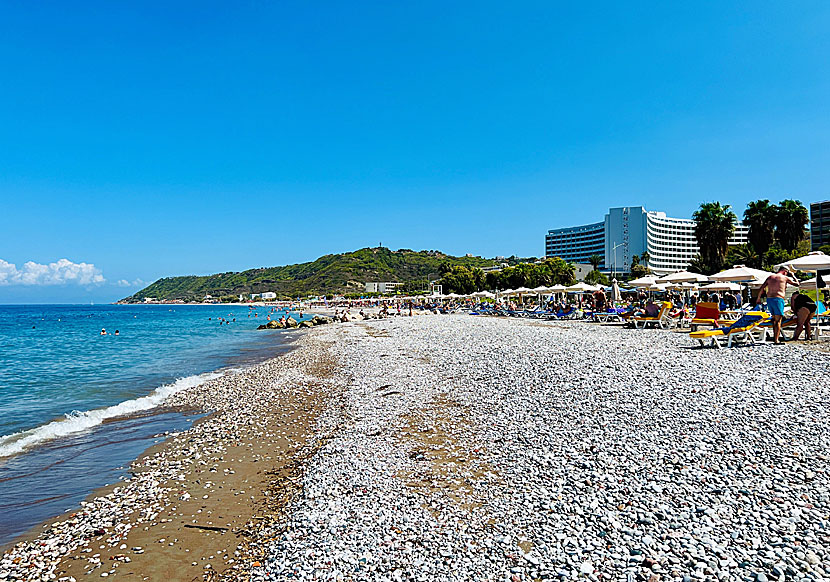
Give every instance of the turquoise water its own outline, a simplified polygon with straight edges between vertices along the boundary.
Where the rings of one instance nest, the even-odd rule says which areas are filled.
[[[160,408],[168,394],[198,384],[224,370],[264,360],[285,349],[286,335],[278,331],[256,331],[256,326],[277,315],[264,306],[251,310],[248,306],[120,305],[94,306],[64,305],[39,305],[31,306],[0,306],[0,544],[6,543],[39,522],[70,509],[94,489],[118,479],[126,465],[159,438],[160,433],[185,429],[194,417]]]

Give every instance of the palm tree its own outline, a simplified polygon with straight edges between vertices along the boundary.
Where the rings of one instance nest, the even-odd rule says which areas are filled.
[[[784,200],[780,204],[776,213],[775,228],[776,237],[782,247],[789,252],[792,252],[804,237],[805,232],[805,228],[809,221],[809,215],[807,210],[800,201],[792,200]]]
[[[597,271],[600,264],[604,262],[603,256],[595,254],[588,257],[588,261],[592,266],[594,271]]]
[[[702,274],[709,273],[713,273],[716,271],[710,271],[709,267],[703,261],[699,253],[693,257],[690,261],[688,269],[689,271]]]
[[[743,244],[730,246],[727,255],[727,265],[737,265],[741,264],[750,266],[756,268],[762,268],[762,258],[751,244]]]
[[[700,255],[703,263],[708,266],[712,273],[716,272],[723,266],[728,248],[728,241],[735,230],[736,216],[729,205],[722,205],[718,202],[701,203],[699,209],[692,215],[695,222],[694,230],[700,251]]]
[[[559,284],[572,285],[575,281],[575,265],[555,256],[554,258],[547,260],[552,276],[551,284]]]
[[[650,254],[647,250],[640,254],[640,259],[643,265],[647,267],[650,260]]]
[[[756,252],[759,257],[763,257],[769,249],[774,239],[774,233],[779,207],[770,204],[766,199],[749,203],[743,215],[744,223],[749,227],[748,238],[750,244]]]

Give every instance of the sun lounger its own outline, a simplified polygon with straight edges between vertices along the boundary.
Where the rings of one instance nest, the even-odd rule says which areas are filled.
[[[569,308],[564,310],[561,309],[556,312],[549,314],[548,319],[574,319],[578,317],[579,312],[580,311],[570,305]]]
[[[670,313],[668,318],[669,322],[669,327],[675,328],[676,327],[686,327],[690,324],[691,319],[685,309],[681,309],[674,313]]]
[[[740,342],[755,343],[755,339],[752,332],[762,323],[770,318],[767,313],[758,311],[751,311],[743,315],[729,326],[714,329],[695,331],[690,333],[690,337],[699,342],[702,347],[709,341],[713,347],[721,348],[724,341],[728,347]]]
[[[815,323],[813,331],[814,336],[813,339],[819,339],[823,332],[828,332],[828,324],[830,324],[830,309],[820,300],[816,300],[817,310],[815,316]]]
[[[614,322],[623,322],[623,318],[619,312],[616,309],[605,312],[597,312],[593,314],[595,320],[601,323]]]
[[[698,328],[702,326],[711,327],[716,327],[719,325],[720,315],[720,310],[718,304],[713,302],[699,302],[696,306],[695,316],[692,319],[690,323],[690,327],[692,331],[697,331]]]
[[[632,319],[635,328],[645,328],[650,325],[655,327],[668,328],[671,323],[669,320],[669,311],[672,306],[672,302],[662,302],[658,316],[637,316]]]
[[[758,337],[758,343],[765,343],[768,339],[772,339],[773,333],[772,318],[770,317],[757,326]],[[782,330],[795,327],[797,325],[797,321],[796,317],[790,317],[790,318],[782,320]]]

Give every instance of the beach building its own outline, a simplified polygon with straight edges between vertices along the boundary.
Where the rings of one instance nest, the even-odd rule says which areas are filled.
[[[495,272],[499,272],[505,268],[506,268],[510,265],[504,262],[497,265],[492,266],[488,267],[482,267],[481,269],[483,273]]]
[[[271,300],[276,299],[276,292],[264,292],[257,294],[251,294],[250,296],[252,300],[259,298],[263,300]]]
[[[694,220],[668,217],[664,212],[648,211],[642,206],[610,208],[603,221],[578,226],[549,230],[545,239],[546,257],[559,257],[573,263],[587,263],[592,254],[602,257],[601,271],[626,274],[630,268],[632,257],[648,253],[647,266],[656,274],[665,274],[688,268],[691,259],[700,252],[694,234]],[[746,244],[748,228],[739,222],[729,245]]]
[[[388,293],[392,293],[403,283],[393,282],[365,282],[365,291],[368,293],[379,293],[384,294]]]
[[[574,267],[574,276],[577,281],[583,282],[591,271],[593,271],[593,265],[586,263],[578,263],[573,263]]]
[[[830,244],[830,200],[825,201],[810,203],[810,222],[811,244],[811,250],[816,251],[822,246]]]

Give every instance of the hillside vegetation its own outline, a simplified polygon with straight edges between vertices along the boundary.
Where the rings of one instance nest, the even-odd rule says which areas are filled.
[[[322,294],[364,292],[366,281],[390,281],[407,283],[409,289],[424,289],[430,277],[438,278],[443,266],[485,267],[494,265],[495,261],[476,257],[455,257],[435,251],[415,251],[404,249],[393,251],[383,247],[361,249],[353,252],[325,255],[312,262],[203,276],[179,276],[162,278],[122,301],[129,302],[141,302],[146,297],[162,300],[200,301],[206,295],[228,299],[271,290],[281,297],[293,297]]]

